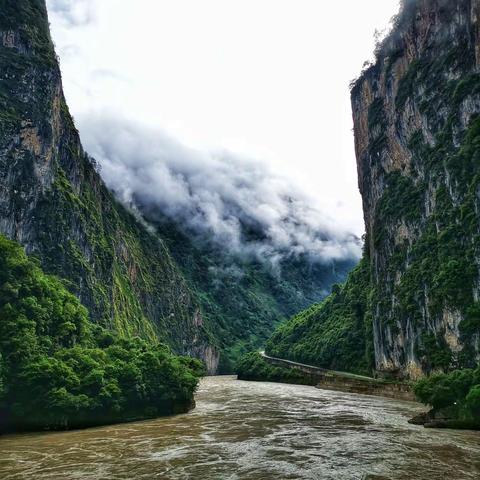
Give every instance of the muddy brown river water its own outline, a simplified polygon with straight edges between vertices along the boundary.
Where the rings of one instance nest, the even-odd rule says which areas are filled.
[[[239,381],[229,376],[203,378],[197,397],[197,408],[188,414],[148,421],[71,432],[28,434],[0,437],[0,480],[27,479],[81,479],[129,479],[261,480],[306,479],[339,480],[362,479],[396,479],[447,480],[480,479],[480,432],[441,430],[430,430],[408,424],[407,419],[423,408],[417,404],[374,397],[320,390],[313,387]]]

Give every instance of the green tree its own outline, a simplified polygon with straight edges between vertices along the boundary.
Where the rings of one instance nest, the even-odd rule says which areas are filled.
[[[204,373],[204,366],[197,360],[174,356],[166,345],[147,342],[138,338],[122,338],[89,321],[88,312],[57,278],[45,275],[38,265],[28,257],[19,245],[0,236],[0,400],[1,418],[9,418],[9,423],[0,428],[69,428],[171,413],[190,407],[200,374]]]

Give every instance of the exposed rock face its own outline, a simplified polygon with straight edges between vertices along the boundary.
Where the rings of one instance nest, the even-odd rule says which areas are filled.
[[[359,185],[362,196],[366,229],[366,256],[370,262],[372,287],[370,308],[372,313],[376,368],[379,372],[414,378],[432,370],[474,365],[479,359],[480,310],[479,306],[480,232],[480,0],[409,0],[404,3],[392,32],[379,48],[376,62],[365,71],[351,89]]]
[[[151,233],[123,207],[117,203],[100,178],[93,160],[84,152],[64,98],[60,72],[49,33],[46,8],[43,0],[2,0],[0,7],[0,232],[21,243],[29,253],[38,256],[45,270],[69,280],[71,288],[88,308],[94,320],[127,336],[134,335],[167,341],[178,353],[189,354],[206,359],[210,373],[216,372],[218,354],[200,317],[199,308],[168,250],[159,237]]]

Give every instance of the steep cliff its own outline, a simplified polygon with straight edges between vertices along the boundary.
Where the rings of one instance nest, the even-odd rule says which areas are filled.
[[[362,195],[366,230],[364,265],[366,272],[361,304],[366,308],[360,314],[365,325],[364,338],[358,337],[360,348],[356,360],[352,359],[349,369],[356,370],[363,364],[372,340],[376,372],[403,377],[416,378],[435,370],[474,366],[479,361],[480,333],[480,236],[480,0],[404,0],[391,32],[377,48],[376,59],[352,86],[352,103],[359,186]],[[317,307],[316,322],[293,320],[272,338],[268,348],[278,354],[305,356],[321,365],[334,365],[334,359],[310,352],[338,351],[341,357],[346,336],[350,335],[349,320],[355,312],[350,302],[343,301],[344,312],[337,317],[336,336],[325,336],[322,325],[332,321],[330,304],[339,301],[355,288],[359,274],[352,274],[340,291],[323,306]],[[309,344],[313,346],[307,356],[304,347]]]
[[[352,99],[359,186],[362,195],[372,282],[372,312],[376,370],[414,377],[432,369],[474,365],[479,359],[480,308],[479,302],[479,244],[480,102],[480,43],[479,28],[480,2],[476,0],[419,0],[405,2],[391,33],[378,48],[376,63],[363,73],[352,89]]]
[[[167,341],[177,352],[201,357],[207,361],[210,371],[215,371],[219,359],[202,319],[198,303],[194,300],[185,280],[163,242],[114,199],[96,171],[95,162],[84,152],[64,98],[60,72],[49,32],[45,0],[0,0],[0,232],[21,243],[29,253],[38,256],[44,269],[70,281],[70,288],[88,309],[95,321],[126,336],[139,335],[148,339],[160,338]]]

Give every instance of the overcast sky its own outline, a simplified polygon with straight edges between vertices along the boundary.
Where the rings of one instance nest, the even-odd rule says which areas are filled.
[[[124,117],[137,124],[160,129],[188,147],[203,150],[227,150],[268,164],[273,171],[288,178],[312,197],[319,207],[358,235],[363,233],[363,221],[357,183],[348,84],[359,73],[364,62],[372,57],[374,29],[384,30],[398,9],[398,0],[134,0],[47,0],[53,36],[60,58],[67,101],[82,133],[87,115],[107,112],[109,116]]]

